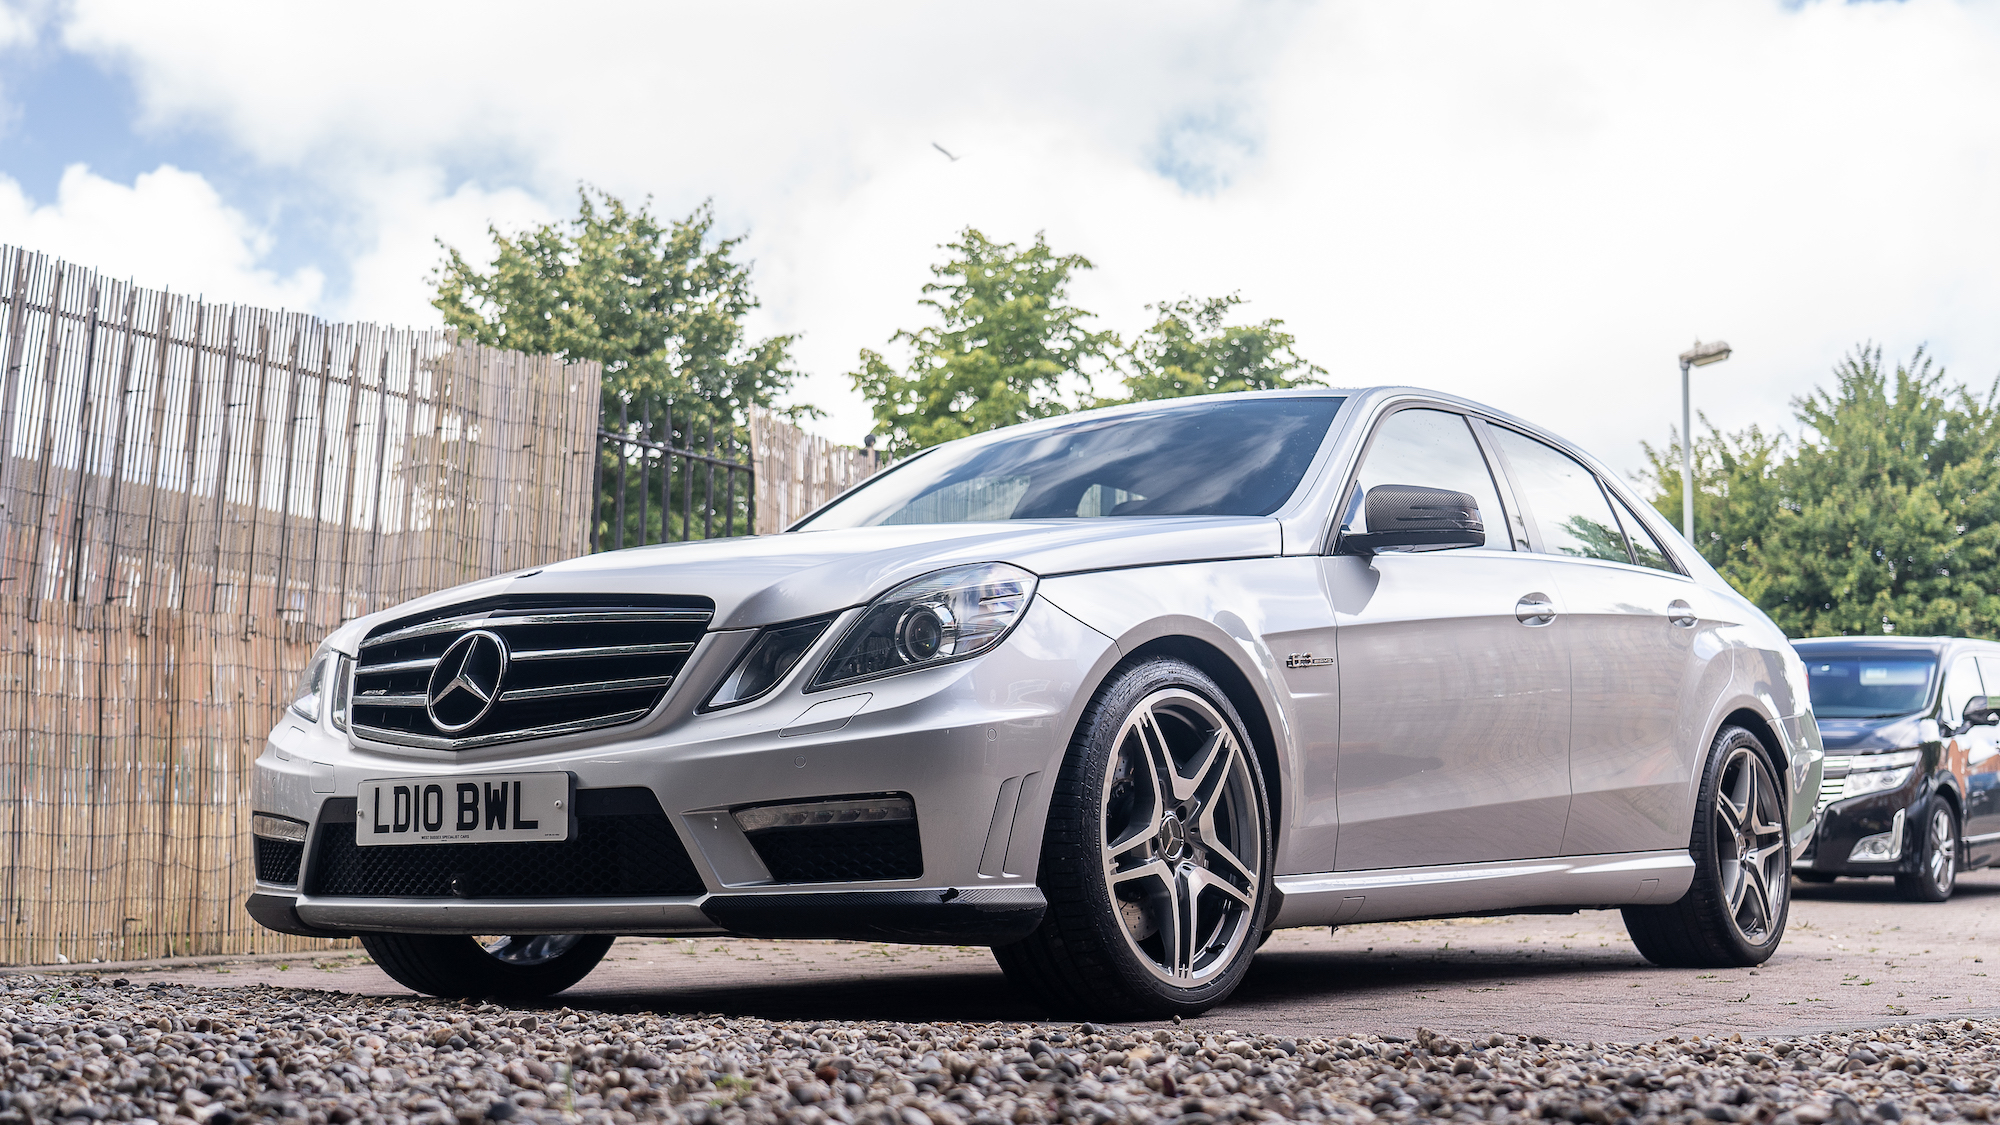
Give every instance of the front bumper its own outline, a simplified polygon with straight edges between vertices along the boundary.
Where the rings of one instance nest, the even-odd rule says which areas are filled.
[[[1833,802],[1820,813],[1817,828],[1804,855],[1795,862],[1794,869],[1824,874],[1855,876],[1882,876],[1913,873],[1919,869],[1921,848],[1915,835],[1920,832],[1933,797],[1919,780],[1896,790]],[[1904,814],[1901,820],[1902,841],[1896,859],[1850,862],[1848,857],[1862,838],[1890,832],[1898,825],[1897,813]]]
[[[287,715],[257,763],[253,809],[309,825],[296,882],[259,881],[246,909],[263,925],[284,932],[328,936],[366,932],[710,934],[992,944],[1018,940],[1039,923],[1045,904],[1034,880],[1052,781],[1089,688],[1117,656],[1110,640],[1039,599],[1001,647],[974,660],[809,695],[799,693],[801,674],[763,700],[704,715],[696,709],[748,641],[749,633],[709,633],[652,716],[599,737],[456,752],[359,744],[331,727]],[[547,883],[532,896],[482,892],[478,876],[424,887],[424,893],[371,894],[350,878],[332,887],[328,859],[339,847],[376,856],[404,848],[353,848],[353,805],[361,781],[372,778],[509,772],[569,771],[582,809],[587,790],[650,791],[691,867],[670,893],[591,895]],[[780,867],[763,839],[746,833],[733,813],[747,806],[893,792],[913,801],[920,865],[896,877],[804,882]],[[827,631],[822,645],[840,636],[845,620]],[[800,661],[800,670],[817,666],[817,652]]]

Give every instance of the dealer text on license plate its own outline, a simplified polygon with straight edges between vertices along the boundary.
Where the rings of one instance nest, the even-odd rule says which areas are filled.
[[[373,779],[359,783],[355,837],[357,845],[558,841],[569,839],[573,799],[571,774],[560,772]]]

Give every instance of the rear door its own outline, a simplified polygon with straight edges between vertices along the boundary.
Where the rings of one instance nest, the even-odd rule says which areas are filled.
[[[1688,846],[1690,780],[1701,769],[1708,715],[1703,681],[1715,679],[1710,694],[1729,676],[1730,656],[1717,639],[1707,592],[1679,572],[1635,511],[1578,459],[1534,437],[1495,424],[1490,428],[1535,533],[1534,546],[1549,558],[1566,611],[1571,649],[1571,732],[1569,764],[1572,799],[1561,851],[1568,856]]]

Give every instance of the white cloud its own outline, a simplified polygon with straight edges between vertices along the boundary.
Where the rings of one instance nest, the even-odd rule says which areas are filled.
[[[1308,354],[1350,383],[1405,381],[1456,390],[1550,424],[1628,469],[1678,415],[1676,353],[1696,336],[1729,338],[1737,357],[1700,373],[1697,403],[1721,424],[1789,422],[1786,400],[1816,384],[1843,349],[1869,337],[1904,355],[1920,341],[1980,385],[2000,364],[2000,228],[1999,7],[1942,0],[1891,5],[1670,0],[1612,6],[1551,0],[1502,5],[1396,0],[1318,5],[702,5],[488,6],[476,20],[455,9],[353,4],[337,20],[310,10],[212,4],[203,16],[136,0],[78,0],[65,39],[131,76],[151,127],[211,129],[271,166],[308,171],[357,203],[351,316],[418,319],[435,235],[474,244],[488,214],[509,226],[568,211],[580,178],[678,214],[712,195],[727,226],[751,230],[765,330],[804,332],[805,397],[833,410],[826,432],[852,441],[868,419],[842,378],[856,352],[919,320],[915,300],[940,243],[966,223],[1020,241],[1039,230],[1099,264],[1075,294],[1122,331],[1140,327],[1145,301],[1240,289],[1252,315],[1285,317]]]
[[[268,249],[269,237],[224,202],[203,176],[167,165],[137,176],[130,187],[101,177],[79,164],[64,170],[54,202],[37,206],[14,180],[0,175],[0,241],[47,253],[149,286],[202,295],[210,300],[299,309],[315,308],[324,281],[318,269],[302,268],[285,277],[257,264]]]

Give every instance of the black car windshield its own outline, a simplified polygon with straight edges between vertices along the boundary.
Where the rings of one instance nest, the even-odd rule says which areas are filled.
[[[1925,708],[1937,663],[1935,657],[1914,653],[1886,656],[1801,652],[1809,676],[1810,694],[1815,714],[1821,718],[1884,718],[1912,714]]]
[[[1273,396],[1168,407],[1089,419],[991,441],[939,447],[866,482],[799,525],[799,530],[1020,519],[1163,516],[1257,516],[1273,514],[1295,491],[1344,399],[1336,397]]]

